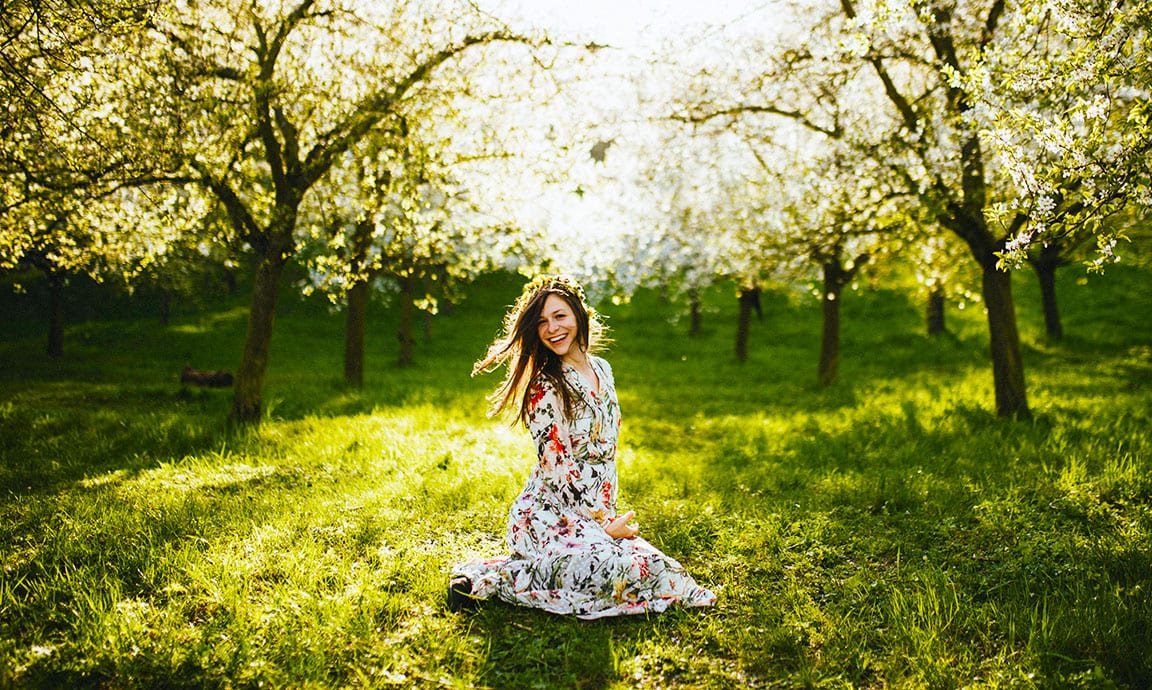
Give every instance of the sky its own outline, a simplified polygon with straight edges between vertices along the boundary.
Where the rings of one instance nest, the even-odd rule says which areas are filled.
[[[591,41],[621,49],[603,56],[609,59],[626,53],[640,58],[665,54],[678,60],[684,58],[690,47],[713,53],[707,46],[714,41],[721,44],[729,34],[749,32],[762,34],[771,30],[780,13],[771,10],[780,0],[478,0],[483,7],[519,28],[525,24],[544,30],[555,40],[569,39],[581,44]],[[650,212],[645,214],[634,201],[628,181],[644,162],[635,156],[638,147],[645,148],[636,134],[610,127],[597,127],[592,119],[585,144],[589,147],[607,139],[615,142],[604,165],[595,165],[589,157],[574,163],[569,184],[558,185],[526,202],[521,219],[528,225],[541,227],[570,247],[577,256],[585,253],[586,240],[601,241],[639,224],[654,225],[664,220]],[[605,90],[596,93],[596,107],[605,107],[619,99],[626,108],[628,99],[635,99],[636,84],[627,78],[618,83],[606,82]],[[585,189],[587,193],[573,194],[572,189]],[[623,60],[621,66],[640,64]],[[574,246],[565,240],[578,239]],[[573,103],[581,111],[581,103]]]
[[[516,13],[531,19],[533,23],[562,35],[578,35],[622,48],[639,48],[650,47],[675,36],[696,33],[708,26],[720,26],[764,19],[774,0],[491,0],[487,4],[511,8]]]

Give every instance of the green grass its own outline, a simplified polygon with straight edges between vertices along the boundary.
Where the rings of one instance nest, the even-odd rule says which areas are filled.
[[[438,317],[412,368],[395,369],[395,320],[382,304],[372,307],[366,388],[352,392],[341,386],[342,318],[319,303],[286,298],[279,312],[260,431],[230,435],[223,429],[231,392],[181,389],[176,374],[186,361],[202,368],[233,368],[244,333],[244,302],[224,298],[184,310],[164,329],[137,302],[69,327],[64,361],[43,359],[41,325],[19,308],[0,342],[0,687],[474,687],[517,688],[822,687],[1138,688],[1152,686],[1152,329],[1146,318],[1152,297],[1149,275],[1121,267],[1080,286],[1069,269],[1060,286],[1067,338],[1046,341],[1031,275],[1018,275],[1016,289],[1033,421],[995,419],[985,331],[980,310],[949,311],[949,335],[923,337],[919,306],[898,293],[865,289],[846,296],[840,381],[826,390],[815,386],[819,304],[797,292],[768,292],[743,366],[731,356],[736,302],[727,288],[708,294],[705,334],[688,339],[682,306],[643,292],[628,306],[605,306],[616,341],[611,353],[625,419],[620,456],[623,502],[639,515],[642,532],[720,594],[716,608],[590,623],[497,604],[458,616],[442,606],[447,573],[458,560],[503,553],[504,517],[534,458],[525,432],[484,418],[485,396],[497,379],[467,375],[518,289],[509,278],[489,277],[452,314]]]

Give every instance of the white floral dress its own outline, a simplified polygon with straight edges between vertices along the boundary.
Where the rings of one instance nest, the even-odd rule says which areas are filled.
[[[555,386],[541,376],[530,385],[528,424],[539,456],[524,489],[511,506],[506,539],[512,555],[457,566],[452,573],[470,578],[474,597],[496,599],[587,619],[664,610],[674,604],[689,607],[713,605],[716,595],[698,585],[679,563],[641,538],[613,539],[604,528],[616,514],[617,476],[615,457],[620,425],[619,408],[610,365],[599,357],[589,357],[600,382],[599,395],[573,367],[563,364],[564,377],[581,398],[571,422],[564,419],[562,399]]]

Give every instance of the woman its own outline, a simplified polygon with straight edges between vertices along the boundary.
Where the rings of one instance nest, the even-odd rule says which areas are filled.
[[[530,430],[539,456],[524,489],[511,506],[506,536],[511,555],[455,567],[449,587],[448,604],[454,611],[491,598],[587,619],[663,610],[674,604],[691,607],[713,605],[716,595],[697,585],[680,564],[638,536],[633,511],[616,515],[617,477],[615,459],[620,418],[611,367],[605,360],[592,354],[602,340],[602,327],[585,302],[581,287],[565,277],[545,276],[530,282],[504,320],[505,331],[474,366],[473,375],[507,364],[507,376],[491,398],[491,416],[514,404],[517,420]]]

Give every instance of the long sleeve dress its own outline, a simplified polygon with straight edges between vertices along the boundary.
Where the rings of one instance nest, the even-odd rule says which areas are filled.
[[[481,599],[497,598],[508,602],[587,619],[664,610],[674,604],[689,607],[713,605],[716,596],[698,585],[678,562],[641,538],[614,539],[604,529],[616,513],[617,489],[616,451],[620,425],[619,407],[610,365],[600,357],[589,357],[601,384],[598,394],[576,369],[564,363],[563,376],[580,398],[571,421],[565,419],[560,392],[542,376],[531,383],[527,422],[539,456],[521,494],[512,502],[506,534],[510,555],[456,566],[452,575],[465,575],[472,583],[472,595]]]

